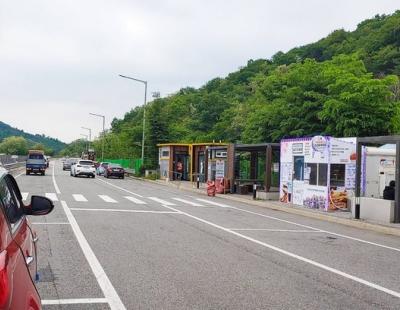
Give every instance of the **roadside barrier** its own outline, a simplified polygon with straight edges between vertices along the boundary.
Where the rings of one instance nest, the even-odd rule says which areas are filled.
[[[8,170],[12,175],[21,170],[21,168],[25,167],[25,161],[21,162],[18,162],[6,164],[2,165],[0,162],[0,167],[2,167]]]
[[[216,190],[215,182],[213,181],[207,181],[207,195],[213,197],[215,196]]]

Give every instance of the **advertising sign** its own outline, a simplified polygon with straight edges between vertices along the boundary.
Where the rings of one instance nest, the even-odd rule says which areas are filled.
[[[223,160],[216,160],[216,173],[215,178],[224,178],[225,176],[225,161]]]
[[[298,205],[303,205],[304,186],[304,182],[302,181],[293,181],[293,196],[292,203]]]
[[[281,171],[280,176],[280,201],[286,203],[291,202],[292,188],[292,176],[293,170],[292,163],[281,163],[281,168],[280,166]]]
[[[340,209],[343,210],[347,209],[348,194],[346,190],[343,188],[338,188],[335,190],[331,189],[329,195],[329,210],[331,210],[331,211]]]
[[[351,164],[346,164],[345,177],[345,188],[350,190],[354,190],[355,188],[356,170],[356,164],[350,163]]]
[[[328,191],[327,187],[313,186],[309,186],[304,190],[303,197],[303,205],[309,208],[316,209],[324,209],[326,210],[328,206]]]
[[[283,162],[290,162],[292,159],[291,160],[292,154],[291,150],[292,151],[290,142],[284,141],[282,141],[281,144],[281,152],[280,157],[281,157],[280,161]]]
[[[292,143],[292,155],[303,155],[304,144],[301,142],[297,143]]]
[[[331,139],[331,163],[350,163],[355,161],[356,159],[356,154],[355,145],[351,143],[346,142],[336,139]]]
[[[328,146],[328,142],[326,137],[322,136],[314,136],[311,141],[311,143],[312,147],[315,152],[324,153],[326,150]]]

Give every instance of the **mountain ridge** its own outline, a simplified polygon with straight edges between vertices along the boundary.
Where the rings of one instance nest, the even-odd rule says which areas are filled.
[[[6,138],[12,136],[16,136],[23,137],[27,140],[29,144],[34,144],[41,143],[46,147],[52,149],[56,153],[57,153],[66,147],[67,144],[55,138],[49,137],[44,135],[36,134],[32,134],[20,129],[11,126],[1,121],[0,122],[0,143]]]

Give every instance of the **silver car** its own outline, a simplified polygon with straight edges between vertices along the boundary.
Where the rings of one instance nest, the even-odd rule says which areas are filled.
[[[70,159],[66,159],[63,163],[63,168],[64,172],[66,170],[71,170],[71,166],[78,161],[76,160],[78,159],[68,158]]]

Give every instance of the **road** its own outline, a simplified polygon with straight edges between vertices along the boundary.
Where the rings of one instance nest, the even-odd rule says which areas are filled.
[[[75,178],[61,168],[61,162],[54,162],[48,170],[46,176],[18,176],[17,181],[27,202],[33,194],[46,195],[55,201],[55,208],[49,216],[29,218],[39,236],[38,269],[41,277],[38,287],[45,309],[364,309],[400,309],[400,239],[396,237],[353,228],[268,209],[181,191],[165,186],[131,179]]]

